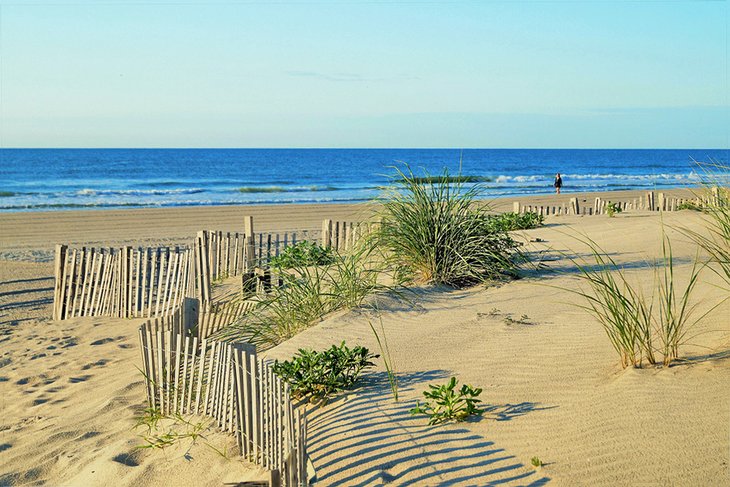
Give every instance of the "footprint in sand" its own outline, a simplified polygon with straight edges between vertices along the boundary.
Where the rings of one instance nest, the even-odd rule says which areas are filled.
[[[133,467],[139,466],[139,452],[133,452],[131,453],[122,453],[117,455],[112,458],[113,461],[121,464],[126,466]]]
[[[12,444],[8,443],[2,443],[4,444],[0,444],[0,452],[2,452],[11,448],[12,446]]]
[[[81,368],[83,369],[81,370],[88,370],[94,367],[102,367],[106,365],[109,361],[110,360],[105,359],[101,359],[97,361],[92,363],[87,364]]]
[[[71,383],[79,383],[87,381],[87,380],[93,376],[90,375],[82,375],[84,376],[75,377],[71,377],[67,380]]]
[[[116,339],[109,337],[101,339],[100,339],[90,343],[90,345],[95,346],[102,345],[111,342],[112,342]]]

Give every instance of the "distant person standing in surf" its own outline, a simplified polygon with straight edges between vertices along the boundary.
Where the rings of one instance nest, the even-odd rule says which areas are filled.
[[[557,173],[554,181],[554,185],[556,192],[556,194],[561,194],[562,180],[560,173]]]

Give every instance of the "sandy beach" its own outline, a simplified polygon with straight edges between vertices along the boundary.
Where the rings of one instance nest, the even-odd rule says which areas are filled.
[[[662,227],[672,239],[679,282],[687,278],[697,248],[677,228],[702,229],[701,213],[686,211],[666,213],[630,212],[616,216],[549,216],[544,226],[517,235],[546,267],[499,286],[454,290],[429,287],[416,289],[412,303],[382,302],[382,321],[400,381],[401,401],[393,402],[382,362],[365,376],[364,385],[309,413],[309,452],[319,485],[713,485],[725,485],[730,479],[730,302],[724,301],[696,326],[677,366],[622,370],[601,325],[575,306],[578,278],[563,254],[586,256],[587,249],[574,238],[580,231],[594,239],[650,293],[654,277],[647,263],[660,255]],[[134,419],[146,405],[136,332],[141,320],[89,318],[52,322],[53,278],[52,260],[54,244],[101,246],[187,243],[200,229],[242,231],[243,215],[253,215],[257,231],[316,231],[324,218],[347,220],[360,218],[370,210],[362,205],[284,205],[125,210],[0,213],[0,411],[0,485],[228,485],[261,478],[263,472],[235,457],[235,440],[210,428],[202,440],[163,451],[135,449],[141,441]],[[482,388],[487,414],[476,420],[433,427],[407,413],[429,384],[443,382],[452,376]],[[300,347],[321,349],[344,340],[378,350],[368,322],[378,319],[368,311],[355,310],[334,315],[266,353],[272,358],[287,359]],[[695,294],[699,315],[728,296],[717,276],[705,269]],[[564,194],[519,199],[525,204],[562,204],[577,196],[590,203],[596,194]],[[638,193],[614,192],[602,196],[613,201],[631,201]],[[514,198],[494,201],[495,209],[510,210]],[[529,462],[536,455],[546,464],[536,470]],[[673,190],[666,193],[688,196],[689,190]]]

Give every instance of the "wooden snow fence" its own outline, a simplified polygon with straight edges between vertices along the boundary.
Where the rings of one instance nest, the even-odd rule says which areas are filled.
[[[71,249],[65,245],[57,245],[54,266],[55,277],[53,319],[60,320],[82,316],[139,317],[163,316],[169,314],[180,305],[185,297],[196,295],[200,291],[193,278],[195,271],[195,260],[191,248],[135,248],[130,247],[97,249],[84,247]]]
[[[325,219],[322,224],[321,245],[341,252],[347,251],[353,248],[356,242],[371,230],[371,224],[364,222],[333,221],[329,219]]]
[[[201,240],[198,244],[204,250],[207,262],[211,280],[217,280],[240,275],[245,272],[247,265],[248,239],[246,234],[235,232],[227,232],[212,230],[198,232],[198,239]]]
[[[162,414],[187,414],[211,417],[219,429],[235,435],[241,456],[261,466],[270,472],[272,485],[295,486],[307,485],[306,420],[295,407],[291,399],[289,386],[273,373],[269,363],[259,359],[252,344],[230,343],[196,336],[187,332],[196,326],[187,319],[182,307],[170,316],[147,320],[139,329],[143,370],[147,381],[147,398],[150,407],[159,409]]]
[[[665,193],[650,191],[643,196],[624,201],[613,202],[623,212],[630,211],[678,211],[683,204],[692,204],[698,207],[705,207],[718,204],[721,200],[719,188],[712,188],[709,194],[701,197],[689,198],[678,198],[668,197]],[[569,202],[558,205],[523,205],[517,201],[513,203],[513,212],[519,213],[533,212],[543,216],[556,215],[602,215],[607,214],[607,209],[612,202],[596,196],[592,206],[580,204],[578,198],[570,198]]]
[[[255,236],[254,241],[254,248],[255,256],[254,260],[256,268],[267,268],[271,259],[279,255],[288,247],[294,246],[299,242],[307,239],[299,238],[298,232],[287,232],[283,233],[260,233]]]

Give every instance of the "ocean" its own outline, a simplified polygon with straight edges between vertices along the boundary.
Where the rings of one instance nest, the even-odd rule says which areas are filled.
[[[692,161],[714,161],[727,165],[729,151],[712,149],[663,150],[565,149],[319,149],[0,149],[0,212],[22,211],[185,206],[359,202],[375,198],[394,173],[393,166],[403,167],[407,162],[417,175],[437,175],[447,166],[452,175],[459,174],[479,177],[488,198],[551,193],[554,173],[562,173],[564,194],[574,192],[673,188],[696,184],[702,171]]]

